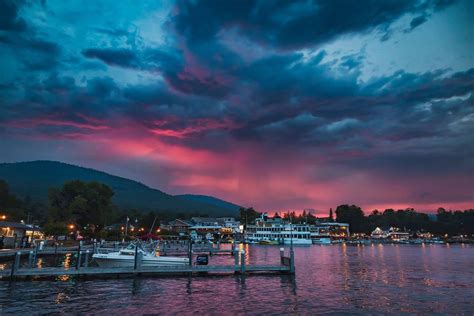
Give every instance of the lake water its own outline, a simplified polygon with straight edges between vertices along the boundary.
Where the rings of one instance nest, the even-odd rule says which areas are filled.
[[[343,245],[295,247],[296,275],[267,275],[196,277],[177,277],[79,280],[69,279],[61,281],[20,281],[14,282],[0,281],[0,314],[39,314],[43,313],[76,314],[135,314],[212,314],[216,315],[235,314],[394,314],[474,314],[474,245],[386,245],[349,246]],[[279,259],[279,246],[250,246],[246,245],[248,263],[275,264]],[[213,256],[210,264],[228,264],[234,262],[231,256]]]

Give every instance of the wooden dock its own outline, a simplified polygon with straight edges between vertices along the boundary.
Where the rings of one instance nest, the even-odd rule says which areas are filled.
[[[264,273],[283,274],[295,274],[294,252],[290,249],[289,256],[285,256],[283,248],[280,251],[280,262],[276,265],[247,265],[245,261],[245,251],[235,251],[234,260],[234,265],[197,265],[173,266],[141,267],[140,256],[135,256],[135,263],[134,267],[119,268],[89,267],[89,249],[84,253],[80,252],[78,255],[78,260],[75,267],[51,267],[39,268],[35,267],[34,257],[29,256],[27,267],[20,267],[21,256],[21,252],[17,252],[14,262],[10,270],[0,270],[0,280],[4,280],[48,278],[55,278],[61,276],[82,277],[86,278],[112,276],[118,277],[123,276],[152,276],[175,275],[201,276],[206,275],[239,274],[243,275],[248,274]]]
[[[42,256],[55,255],[71,253],[77,252],[78,248],[77,245],[73,247],[46,247],[41,250],[38,248],[34,248],[12,249],[8,249],[0,250],[0,260],[9,260],[14,258],[19,251],[21,254],[21,256],[26,256],[33,252],[38,257]],[[94,250],[92,246],[86,246],[81,249],[85,250],[89,249],[92,253]]]

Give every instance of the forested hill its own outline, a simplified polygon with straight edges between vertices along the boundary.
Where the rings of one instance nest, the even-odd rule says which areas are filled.
[[[8,182],[11,192],[22,198],[29,197],[34,201],[47,202],[49,187],[61,187],[65,182],[70,180],[97,181],[108,185],[115,193],[113,200],[119,207],[131,209],[167,211],[179,213],[190,213],[207,214],[211,216],[219,216],[234,215],[238,214],[238,208],[227,207],[225,200],[222,204],[212,202],[212,196],[208,201],[170,195],[159,190],[151,188],[141,183],[121,177],[115,176],[96,170],[53,161],[31,161],[33,162],[0,163],[0,178]]]

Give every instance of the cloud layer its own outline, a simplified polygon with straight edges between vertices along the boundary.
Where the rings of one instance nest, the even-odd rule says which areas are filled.
[[[95,1],[84,8],[57,2],[3,1],[0,6],[0,64],[4,70],[0,80],[0,129],[3,161],[53,159],[90,166],[139,180],[172,193],[204,193],[267,210],[312,208],[322,210],[344,203],[355,203],[366,207],[413,206],[430,211],[438,206],[466,208],[474,205],[474,114],[473,5],[468,1],[398,1],[274,1],[209,1],[145,2],[138,6],[132,2]],[[421,42],[424,48],[408,59],[399,57]],[[438,30],[449,28],[453,36],[436,36]],[[445,45],[450,54],[431,48]],[[448,23],[454,16],[457,20],[456,26]]]

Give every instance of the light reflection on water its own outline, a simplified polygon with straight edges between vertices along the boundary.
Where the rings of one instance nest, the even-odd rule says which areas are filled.
[[[0,282],[0,314],[11,313],[83,313],[140,314],[152,313],[171,314],[189,314],[193,313],[216,314],[313,314],[321,313],[384,314],[417,313],[421,314],[434,313],[469,314],[473,312],[474,290],[474,247],[470,245],[419,245],[381,245],[354,246],[342,245],[302,247],[295,247],[296,263],[296,276],[271,276],[179,277],[78,280],[63,277],[60,281]],[[257,246],[239,245],[240,249],[246,249],[246,262],[250,264],[270,264],[279,262],[279,246]],[[211,264],[233,264],[234,258],[220,255],[210,257]],[[74,266],[72,256],[66,256],[62,262],[64,266]],[[48,265],[48,258],[42,263]]]

